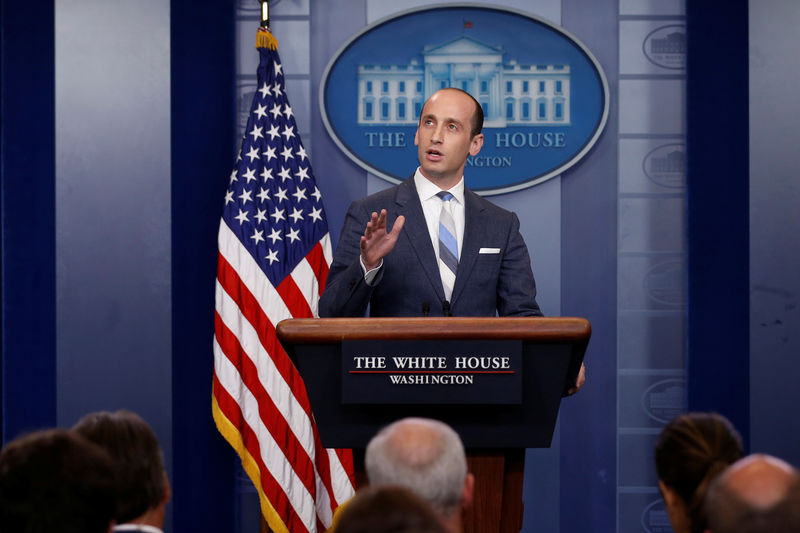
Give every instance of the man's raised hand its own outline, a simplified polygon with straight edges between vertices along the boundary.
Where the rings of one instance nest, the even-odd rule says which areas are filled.
[[[404,215],[398,216],[394,223],[391,231],[387,232],[387,213],[384,208],[380,213],[373,212],[371,218],[367,224],[364,234],[360,239],[361,259],[365,267],[369,271],[379,266],[383,258],[393,249],[401,231],[405,221]]]

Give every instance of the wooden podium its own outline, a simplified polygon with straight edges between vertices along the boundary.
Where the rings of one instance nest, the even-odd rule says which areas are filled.
[[[355,449],[357,486],[367,483],[363,469],[363,450],[370,439],[382,427],[402,417],[417,416],[439,419],[449,424],[459,433],[467,450],[469,467],[476,479],[474,505],[464,518],[465,532],[519,532],[522,525],[522,492],[525,448],[550,447],[562,395],[575,382],[591,332],[590,323],[583,318],[503,317],[415,317],[411,318],[346,318],[285,320],[277,325],[278,337],[304,379],[322,442],[325,447]],[[522,354],[512,374],[517,374],[520,400],[497,403],[491,390],[486,395],[485,402],[475,397],[464,400],[459,396],[470,387],[441,387],[445,397],[433,403],[420,403],[414,400],[372,402],[363,399],[353,402],[343,401],[343,381],[350,378],[345,367],[353,345],[363,342],[388,348],[396,344],[414,350],[415,341],[428,351],[434,346],[466,347],[504,340]],[[386,378],[384,386],[397,388]]]

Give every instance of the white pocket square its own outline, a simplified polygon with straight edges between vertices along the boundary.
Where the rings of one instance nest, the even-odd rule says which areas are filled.
[[[478,253],[481,254],[499,254],[500,252],[500,248],[480,248]]]

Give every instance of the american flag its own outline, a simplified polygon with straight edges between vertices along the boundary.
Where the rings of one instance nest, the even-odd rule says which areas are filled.
[[[353,494],[352,451],[322,448],[304,384],[276,337],[275,325],[283,319],[315,316],[332,257],[329,233],[320,193],[313,178],[310,161],[298,135],[296,122],[285,92],[284,75],[274,39],[260,30],[259,43],[268,41],[270,46],[259,46],[258,83],[237,162],[230,177],[218,239],[219,246],[216,291],[213,394],[212,409],[217,428],[238,453],[259,494],[263,516],[272,531],[310,532],[326,530],[330,525],[334,509]]]

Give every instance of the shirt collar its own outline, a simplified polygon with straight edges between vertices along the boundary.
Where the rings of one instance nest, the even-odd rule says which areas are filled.
[[[416,189],[421,202],[428,200],[442,190],[435,184],[429,180],[423,175],[418,167],[414,175],[414,180]],[[460,204],[464,205],[464,193],[465,185],[463,175],[461,179],[455,186],[448,190]]]

